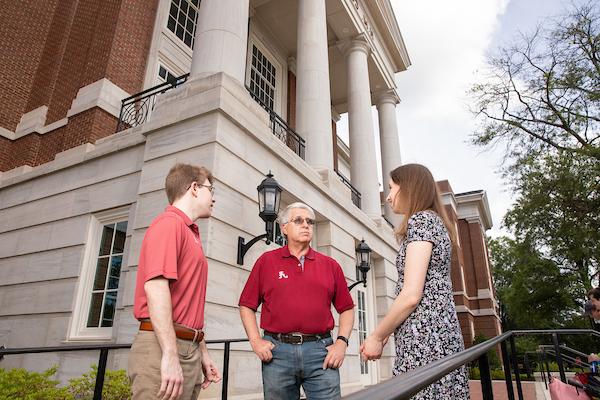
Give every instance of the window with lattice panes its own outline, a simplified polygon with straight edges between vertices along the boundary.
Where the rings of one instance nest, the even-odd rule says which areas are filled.
[[[169,14],[167,22],[167,28],[186,44],[189,48],[193,49],[196,26],[197,22],[198,12],[200,5],[200,0],[172,0],[170,5]]]
[[[99,251],[96,257],[96,266],[91,295],[91,299],[86,328],[112,327],[115,313],[118,289],[124,250],[127,228],[127,221],[121,221],[105,224],[103,225],[101,238],[99,247]]]
[[[167,68],[160,64],[159,63],[158,79],[161,83],[170,82],[176,82],[177,80],[177,76],[176,76],[172,73]]]
[[[270,110],[274,110],[276,90],[276,79],[277,79],[275,66],[260,50],[255,44],[252,44],[251,66],[250,69],[249,83],[250,91],[257,97],[264,107]]]
[[[358,331],[359,341],[361,345],[367,337],[367,327],[366,304],[366,295],[365,291],[359,289],[357,292],[358,299]],[[369,374],[369,364],[361,359],[360,365],[361,369],[361,374]]]

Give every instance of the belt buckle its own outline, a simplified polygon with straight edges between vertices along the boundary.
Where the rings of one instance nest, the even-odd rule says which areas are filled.
[[[290,336],[293,337],[298,337],[299,339],[299,343],[295,343],[298,344],[302,345],[304,341],[303,336],[302,334],[296,333],[291,333]]]

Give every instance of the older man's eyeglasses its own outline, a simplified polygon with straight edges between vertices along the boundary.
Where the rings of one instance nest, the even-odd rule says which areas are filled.
[[[300,226],[304,224],[305,221],[309,226],[313,226],[315,224],[315,220],[310,218],[307,218],[297,217],[293,219],[288,222],[291,222],[295,224],[295,225]]]

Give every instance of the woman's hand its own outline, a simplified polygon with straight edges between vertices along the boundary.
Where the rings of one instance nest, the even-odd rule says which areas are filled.
[[[369,335],[363,342],[360,347],[360,351],[361,355],[364,360],[376,360],[380,358],[382,354],[384,345],[385,345],[384,341],[387,342],[387,340],[381,340],[377,338],[373,335]]]

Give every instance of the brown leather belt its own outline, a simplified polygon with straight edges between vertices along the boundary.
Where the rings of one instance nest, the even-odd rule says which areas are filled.
[[[265,335],[270,336],[284,343],[293,344],[301,344],[307,342],[315,341],[331,337],[331,333],[327,332],[320,334],[312,334],[290,333],[285,334],[279,333],[275,333],[267,331],[263,331]]]
[[[188,340],[199,343],[204,339],[204,331],[198,330],[174,323],[173,326],[175,333],[176,337],[181,339]],[[141,320],[140,323],[140,331],[154,331],[152,324],[150,320]]]

